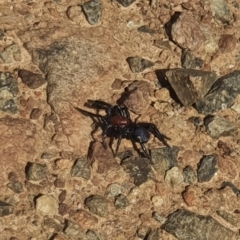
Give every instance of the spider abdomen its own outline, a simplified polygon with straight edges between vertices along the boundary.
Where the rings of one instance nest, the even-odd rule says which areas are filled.
[[[138,142],[143,143],[149,142],[148,141],[150,137],[150,134],[148,130],[146,128],[142,127],[136,127],[135,131],[134,132],[134,136]]]

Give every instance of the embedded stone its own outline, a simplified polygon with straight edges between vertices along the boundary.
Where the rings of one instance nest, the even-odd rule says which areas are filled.
[[[215,155],[208,155],[210,156],[206,156],[201,159],[198,167],[197,172],[198,182],[206,182],[210,181],[213,176],[214,176],[217,171],[217,167],[216,169],[217,163],[217,159]]]
[[[86,179],[90,179],[91,173],[90,162],[85,158],[80,158],[76,160],[71,170],[71,176],[74,177],[82,177]]]
[[[37,211],[47,215],[54,215],[58,214],[58,203],[56,199],[51,196],[47,195],[42,195],[36,199],[36,209]]]
[[[184,68],[189,69],[194,69],[198,67],[201,67],[202,66],[204,62],[199,58],[194,56],[188,49],[184,49],[181,56],[181,63]]]
[[[200,48],[203,44],[205,42],[206,38],[200,26],[201,24],[199,20],[194,17],[194,15],[189,12],[185,11],[183,11],[180,15],[178,19],[173,23],[171,30],[171,34],[172,38],[180,47],[192,50],[196,50]]]
[[[211,114],[217,111],[226,109],[232,106],[236,97],[240,94],[240,71],[236,70],[218,79],[212,86],[207,95],[200,100],[196,102],[196,108],[200,114]]]
[[[166,71],[166,76],[171,85],[180,101],[185,106],[190,106],[194,103],[203,98],[207,93],[217,78],[217,77],[216,73],[212,72],[190,69],[174,69]]]
[[[100,20],[102,13],[102,4],[100,0],[91,0],[86,2],[82,5],[82,7],[83,11],[86,17],[88,22],[92,25],[93,25],[97,24]]]
[[[41,74],[37,74],[27,70],[22,69],[18,71],[18,75],[22,80],[22,82],[30,88],[33,89],[35,89],[41,86],[46,83],[46,79],[42,77],[42,75]]]
[[[47,171],[47,166],[44,164],[35,163],[29,162],[26,167],[26,175],[28,180],[37,181],[44,179],[46,175]]]
[[[14,210],[14,207],[10,204],[6,202],[2,201],[0,201],[0,217],[2,217],[12,214]]]
[[[98,195],[94,195],[85,199],[85,204],[89,209],[92,213],[99,215],[101,217],[107,217],[108,215],[108,202],[105,197]]]
[[[139,57],[128,57],[126,60],[129,65],[130,68],[133,73],[138,73],[144,71],[144,70],[153,66],[154,66],[154,63],[146,59]]]
[[[218,116],[207,116],[204,121],[204,125],[206,126],[207,132],[213,139],[217,139],[221,137],[224,137],[232,135],[233,133],[237,131],[237,127],[234,123],[229,121],[222,117]]]
[[[174,146],[170,148],[165,147],[163,148],[155,149],[151,150],[151,154],[152,158],[153,166],[156,172],[161,175],[165,175],[166,171],[173,167],[177,165],[177,157],[179,150],[179,148]]]
[[[194,213],[184,209],[179,209],[169,215],[167,220],[162,226],[163,229],[174,236],[180,240],[193,239],[197,240],[210,239],[216,239],[220,240],[229,239],[234,239],[238,235],[231,230],[223,226],[218,222],[210,216],[206,216]]]
[[[118,209],[126,208],[129,204],[129,202],[126,196],[122,194],[119,194],[116,198],[114,204],[115,208]]]
[[[133,178],[134,184],[138,186],[139,186],[145,182],[146,182],[155,178],[155,176],[152,170],[150,165],[150,161],[146,158],[136,157],[130,157],[128,158],[123,160],[121,165],[128,174],[129,172],[130,177]]]

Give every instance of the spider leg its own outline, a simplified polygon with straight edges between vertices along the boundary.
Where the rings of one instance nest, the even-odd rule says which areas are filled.
[[[81,109],[77,107],[74,107],[74,108],[84,115],[86,116],[101,117],[101,115],[89,112],[85,110]]]
[[[107,110],[113,107],[112,106],[112,105],[103,101],[99,100],[88,100],[87,105],[92,108],[99,109]]]
[[[142,124],[140,125],[143,126],[156,137],[166,146],[170,148],[170,147],[166,140],[171,140],[170,138],[165,135],[161,133],[160,132],[157,128],[155,124],[147,123]]]
[[[122,133],[118,138],[116,149],[114,155],[114,157],[117,155],[119,148],[122,138]]]
[[[145,146],[141,141],[140,144],[145,156],[152,162],[152,159],[150,155],[148,150],[147,150]]]
[[[120,114],[120,115],[129,119],[130,119],[130,115],[128,109],[124,106],[117,105],[113,107],[116,108]]]
[[[106,125],[103,130],[102,137],[102,143],[105,149],[107,148],[107,145],[105,140],[107,136],[107,131],[113,126],[111,125],[110,125],[106,122],[105,123]],[[106,119],[104,120],[106,121]]]

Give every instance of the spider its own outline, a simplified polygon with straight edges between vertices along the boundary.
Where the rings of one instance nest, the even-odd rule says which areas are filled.
[[[158,138],[165,146],[170,147],[166,141],[171,139],[159,132],[155,124],[142,122],[140,123],[136,123],[132,122],[128,109],[122,105],[116,105],[112,106],[112,105],[103,101],[99,100],[91,101],[93,100],[88,100],[87,106],[99,110],[105,110],[106,114],[104,117],[100,115],[91,113],[79,108],[75,108],[85,115],[92,115],[93,117],[97,117],[102,125],[103,132],[102,135],[102,142],[104,147],[106,148],[106,144],[105,140],[107,136],[109,137],[113,137],[117,139],[117,144],[115,152],[112,153],[116,156],[122,139],[124,138],[132,141],[133,145],[136,141],[140,144],[144,154],[147,159],[151,160],[150,152],[146,148],[144,144],[148,142],[151,134]]]

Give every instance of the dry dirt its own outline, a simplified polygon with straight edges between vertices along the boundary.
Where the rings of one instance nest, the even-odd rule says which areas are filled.
[[[155,72],[160,69],[183,68],[181,61],[182,49],[190,49],[193,55],[203,60],[203,64],[197,68],[204,71],[213,71],[220,77],[240,68],[240,26],[239,9],[240,1],[227,0],[218,3],[228,7],[229,15],[218,16],[211,4],[217,1],[157,0],[137,0],[127,8],[114,0],[102,0],[102,11],[99,21],[93,25],[89,24],[80,5],[86,0],[58,0],[52,1],[36,0],[0,0],[0,71],[4,73],[10,72],[19,89],[14,97],[17,111],[0,111],[1,162],[0,167],[0,196],[1,204],[0,231],[2,240],[83,239],[164,239],[178,239],[161,227],[168,215],[179,209],[186,209],[194,213],[212,217],[236,235],[223,239],[237,239],[240,223],[240,207],[239,198],[230,187],[221,188],[223,182],[231,182],[238,190],[240,186],[239,175],[240,161],[239,135],[237,131],[230,136],[214,139],[209,136],[203,127],[196,131],[196,126],[187,119],[194,116],[204,117],[193,106],[182,106],[171,97],[167,89],[160,86]],[[178,147],[177,164],[171,172],[160,174],[150,165],[155,177],[137,186],[128,172],[121,165],[120,158],[112,156],[110,149],[105,150],[101,143],[101,132],[100,128],[92,137],[93,121],[79,112],[73,107],[78,107],[93,112],[83,104],[90,100],[100,99],[114,105],[124,91],[134,80],[145,81],[139,85],[140,91],[126,103],[131,111],[131,119],[155,123],[159,130],[170,138],[169,145]],[[209,181],[203,182],[195,181],[190,184],[183,181],[182,170],[189,165],[196,172],[201,158],[207,155],[215,155],[217,159],[217,172]],[[87,177],[72,177],[71,170],[77,158],[85,158],[90,151],[90,176],[86,172]],[[239,130],[239,112],[240,97],[236,97],[234,107],[214,113],[234,123]],[[126,61],[127,57],[140,57],[151,61],[155,65],[139,72],[133,72]],[[120,193],[128,199],[128,205],[121,208],[116,207],[116,195],[107,194],[106,190],[112,182],[121,188]],[[94,195],[103,197],[106,209],[94,212],[86,203],[87,198]],[[25,69],[37,75],[40,83],[25,82],[19,76],[19,69]],[[32,173],[28,172],[32,163],[43,165],[43,177],[29,177]],[[169,22],[178,15],[182,16],[182,23],[174,25],[176,31],[169,34]],[[137,156],[131,142],[123,139],[119,152],[130,150]],[[152,149],[164,147],[156,138],[152,137],[146,147]],[[222,217],[216,212],[221,210],[230,217]],[[153,218],[154,213],[160,214],[160,221]],[[141,26],[145,26],[148,32],[138,31]],[[6,94],[1,92],[1,98],[5,99]]]

